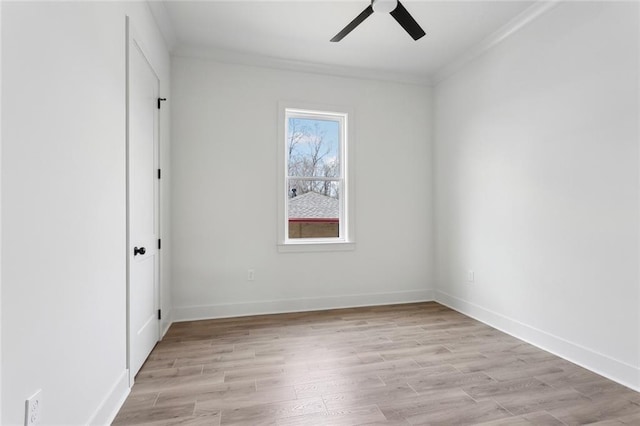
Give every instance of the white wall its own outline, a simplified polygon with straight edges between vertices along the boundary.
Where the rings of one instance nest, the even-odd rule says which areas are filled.
[[[2,159],[1,161],[2,141],[2,65],[2,2],[0,2],[0,242],[1,240],[2,231],[1,220],[2,205],[1,188],[1,177],[2,175],[1,170]],[[2,342],[1,334],[2,328],[0,325],[0,422],[2,418]],[[1,243],[0,246],[0,322],[2,317],[2,271],[1,266],[2,262]]]
[[[263,68],[224,64],[204,59],[172,57],[173,114],[172,132],[173,200],[172,221],[174,244],[173,296],[175,320],[422,300],[432,298],[431,274],[430,133],[430,92],[427,87],[388,82],[316,75]],[[355,226],[356,250],[324,253],[277,253],[277,234],[277,165],[278,102],[282,100],[349,106],[355,110]],[[255,281],[247,282],[248,268],[255,268]]]
[[[562,3],[437,86],[434,91],[435,131],[437,254],[437,299],[628,385],[640,388],[639,210],[638,83],[639,24],[637,3],[589,2]],[[467,270],[475,270],[475,283],[467,282]]]
[[[160,182],[160,236],[162,240],[160,271],[161,286],[160,291],[160,308],[162,310],[161,331],[162,336],[167,331],[172,322],[172,298],[171,284],[172,264],[171,260],[172,256],[171,207],[172,201],[170,181],[172,177],[170,136],[171,128],[172,92],[170,78],[170,58],[166,47],[167,43],[161,44],[154,37],[154,44],[155,50],[153,54],[156,58],[154,65],[161,78],[160,97],[167,98],[162,104],[160,112],[160,167],[162,171],[162,178]]]
[[[77,2],[15,3],[3,2],[2,21],[2,329],[2,425],[22,424],[24,420],[24,400],[38,389],[42,389],[42,424],[70,425],[108,422],[126,393],[125,156],[125,13],[129,15],[146,42],[163,84],[168,84],[169,56],[145,3]],[[162,143],[166,143],[169,130],[166,126]]]

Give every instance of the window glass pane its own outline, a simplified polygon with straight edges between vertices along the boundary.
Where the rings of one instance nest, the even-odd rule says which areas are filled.
[[[333,199],[338,200],[340,199],[340,185],[338,180],[314,180],[290,178],[288,180],[288,196],[290,199],[311,192],[333,198]]]
[[[289,179],[288,220],[288,238],[338,238],[340,226],[340,181],[319,181],[295,179]]]
[[[288,122],[287,147],[288,157],[288,176],[318,177],[340,177],[340,151],[339,147],[340,139],[340,121],[311,118],[299,118],[289,117]]]

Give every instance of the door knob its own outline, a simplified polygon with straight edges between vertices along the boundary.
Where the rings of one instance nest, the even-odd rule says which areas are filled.
[[[146,251],[145,247],[139,247],[141,248],[135,247],[134,246],[133,254],[134,252],[134,256],[139,255],[137,254],[143,255],[147,252]]]

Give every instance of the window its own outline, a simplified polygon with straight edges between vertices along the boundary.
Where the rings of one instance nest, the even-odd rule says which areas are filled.
[[[348,127],[349,113],[333,110],[281,107],[280,156],[282,160],[280,164],[281,187],[280,202],[280,231],[281,246],[321,246],[325,249],[352,243],[351,225],[348,220],[352,214],[349,201],[348,149],[350,142]]]

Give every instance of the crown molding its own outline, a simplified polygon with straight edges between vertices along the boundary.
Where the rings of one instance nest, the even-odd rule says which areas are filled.
[[[170,52],[177,46],[178,40],[170,18],[163,1],[159,0],[147,0],[147,4],[156,23],[165,41],[167,48]]]
[[[562,0],[539,0],[499,29],[451,62],[443,66],[430,75],[397,72],[382,70],[307,62],[209,47],[179,45],[176,34],[163,1],[159,0],[146,0],[151,12],[167,44],[168,49],[173,57],[202,58],[224,63],[275,69],[352,78],[388,81],[425,86],[430,86],[438,84],[457,72],[469,63],[496,46],[533,21],[559,4]]]
[[[445,65],[432,74],[431,79],[435,86],[457,72],[469,63],[496,46],[533,21],[559,4],[561,0],[543,0],[537,2],[522,12],[502,27],[473,47],[449,63]]]
[[[426,86],[431,86],[431,79],[425,75],[421,75],[363,68],[352,67],[306,62],[226,50],[215,48],[206,48],[191,46],[179,46],[172,50],[172,56],[181,57],[207,59],[223,63],[268,68],[283,70],[362,79],[378,80]]]

